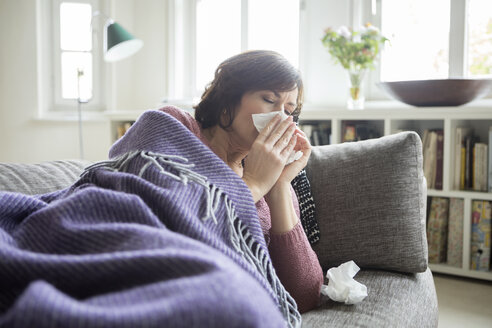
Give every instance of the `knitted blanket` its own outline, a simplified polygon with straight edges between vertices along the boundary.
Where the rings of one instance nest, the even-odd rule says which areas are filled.
[[[234,172],[182,124],[167,114],[157,111],[148,111],[143,114],[125,135],[110,149],[110,160],[90,165],[73,186],[54,193],[32,196],[15,193],[0,192],[0,327],[300,327],[301,319],[295,303],[277,278],[269,257],[253,200],[245,184]]]

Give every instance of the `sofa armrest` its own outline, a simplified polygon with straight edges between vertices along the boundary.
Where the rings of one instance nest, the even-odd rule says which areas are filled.
[[[36,164],[0,163],[0,190],[5,191],[18,192],[31,195],[52,192],[67,187],[76,181],[85,168],[91,162],[83,160],[61,160],[57,161],[50,161]]]
[[[424,272],[427,267],[427,245],[425,224],[426,214],[426,186],[422,168],[423,157],[420,137],[415,132],[404,132],[380,138],[357,142],[314,147],[306,169],[311,185],[320,232],[320,241],[313,246],[324,270],[352,259],[361,267],[394,270],[404,272]]]

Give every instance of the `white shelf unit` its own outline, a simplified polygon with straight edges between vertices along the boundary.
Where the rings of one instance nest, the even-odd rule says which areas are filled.
[[[431,264],[430,267],[433,272],[443,273],[492,281],[492,272],[482,272],[470,270],[471,205],[473,200],[492,200],[492,193],[456,190],[452,184],[454,168],[454,148],[455,132],[457,127],[472,127],[476,135],[480,136],[480,140],[488,144],[488,131],[492,124],[492,105],[488,104],[484,106],[448,107],[440,107],[418,108],[397,104],[391,102],[381,103],[374,103],[369,105],[367,109],[361,110],[350,110],[325,106],[314,106],[306,105],[300,117],[301,121],[307,121],[312,122],[321,121],[325,124],[331,124],[332,144],[340,143],[342,139],[342,125],[344,121],[364,121],[373,122],[376,129],[383,135],[389,135],[401,130],[411,130],[422,134],[425,129],[435,129],[439,128],[444,130],[443,186],[443,190],[428,190],[428,196],[435,197],[459,198],[464,199],[463,261],[462,267],[454,267],[444,264]],[[111,142],[116,141],[116,128],[119,123],[130,121],[135,121],[143,111],[134,112],[111,112],[106,114],[111,123]]]
[[[471,213],[473,200],[487,200],[492,201],[492,193],[457,190],[453,185],[454,167],[454,148],[455,132],[457,127],[469,127],[473,129],[475,134],[480,137],[480,141],[488,144],[489,127],[492,127],[492,106],[470,107],[441,107],[419,108],[403,106],[387,107],[374,105],[367,109],[358,111],[342,109],[315,107],[307,107],[301,115],[302,120],[311,121],[322,120],[331,122],[332,138],[332,143],[340,143],[342,139],[342,125],[344,121],[373,121],[376,128],[381,129],[381,122],[383,122],[384,135],[389,135],[402,130],[408,130],[415,131],[422,136],[425,129],[444,129],[443,190],[428,189],[428,196],[435,197],[460,198],[464,200],[463,227],[463,258],[461,267],[455,267],[445,264],[430,264],[431,271],[436,272],[492,281],[492,271],[485,272],[470,270]]]
[[[112,145],[118,138],[118,126],[125,123],[131,123],[136,121],[137,119],[144,111],[110,111],[105,113],[105,116],[109,119],[110,123],[110,129],[109,140]]]

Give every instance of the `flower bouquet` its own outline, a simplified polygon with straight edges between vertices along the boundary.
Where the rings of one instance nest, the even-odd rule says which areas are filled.
[[[379,29],[369,23],[367,23],[364,27],[357,31],[352,30],[344,26],[339,27],[336,31],[330,28],[325,29],[322,42],[336,62],[342,65],[348,72],[350,84],[350,96],[348,100],[348,109],[363,109],[364,105],[364,97],[361,91],[361,83],[367,69],[373,69],[375,60],[380,52],[381,48],[388,39],[382,35]]]

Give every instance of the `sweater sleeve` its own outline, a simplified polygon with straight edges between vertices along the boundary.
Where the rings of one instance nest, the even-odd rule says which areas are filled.
[[[269,249],[273,264],[279,278],[287,290],[295,300],[301,313],[306,312],[316,307],[319,303],[321,286],[323,282],[323,273],[317,257],[315,253],[312,249],[300,222],[298,222],[292,230],[288,232],[280,234],[270,233],[270,240]]]
[[[323,282],[323,273],[316,255],[311,247],[300,222],[290,231],[282,234],[267,233],[271,227],[269,207],[263,199],[257,203],[257,207],[259,214],[266,241],[269,245],[269,251],[275,269],[280,280],[287,290],[295,300],[298,305],[300,312],[305,312],[317,306],[319,299],[321,286]],[[206,142],[202,135],[198,124],[191,114],[171,105],[158,109],[174,117],[201,139],[204,142]],[[299,205],[293,189],[291,188],[295,211],[299,218]]]
[[[172,116],[178,120],[179,121],[192,132],[199,137],[201,137],[201,132],[198,124],[191,114],[179,108],[172,106],[166,106],[159,109],[159,110],[168,114]]]

